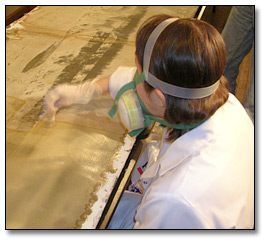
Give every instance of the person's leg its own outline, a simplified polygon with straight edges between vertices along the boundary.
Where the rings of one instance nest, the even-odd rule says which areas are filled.
[[[254,16],[254,6],[234,6],[232,9],[228,19],[222,33],[223,38],[225,42],[227,53],[227,60],[224,75],[228,80],[230,85],[230,92],[234,94],[236,86],[236,80],[239,70],[239,66],[243,59],[247,54],[250,50],[252,46],[254,35],[254,24],[253,20]]]
[[[111,220],[108,226],[108,229],[133,229],[133,228],[135,224],[134,218],[136,213],[137,208],[140,204],[142,195],[133,192],[125,191],[121,198],[119,203]]]
[[[251,56],[250,67],[250,73],[249,86],[246,93],[245,99],[244,106],[248,114],[254,123],[254,47],[253,47]]]

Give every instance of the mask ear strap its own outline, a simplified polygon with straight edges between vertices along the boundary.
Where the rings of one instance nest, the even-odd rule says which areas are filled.
[[[182,123],[178,124],[172,124],[168,122],[158,118],[148,115],[144,116],[147,117],[151,120],[159,123],[163,126],[165,126],[176,129],[191,129],[196,127],[202,124],[204,121],[202,122],[194,123],[190,125],[180,124]]]
[[[191,129],[196,127],[203,123],[204,122],[195,123],[191,125],[177,124],[178,125],[172,124],[171,124],[161,119],[156,118],[152,116],[146,115],[145,116],[145,127],[140,129],[134,130],[128,133],[131,137],[133,137],[137,136],[146,128],[150,126],[151,126],[153,120],[154,121],[160,123],[161,126],[166,126],[177,129]]]
[[[158,122],[159,123],[163,126],[167,126],[171,128],[180,129],[191,129],[196,127],[203,123],[204,121],[203,122],[195,123],[190,125],[180,124],[172,124],[162,119],[158,118],[155,117],[151,115],[151,114],[146,108],[139,96],[138,97],[139,101],[142,109],[144,113],[145,121],[145,127],[149,127],[152,123],[152,121]]]
[[[122,94],[127,91],[131,89],[133,89],[133,91],[136,87],[135,83],[132,80],[132,82],[125,84],[118,92],[115,99],[114,104],[112,108],[108,113],[108,116],[109,114],[110,118],[113,118],[114,117],[117,111],[118,105],[118,101]]]
[[[141,83],[145,81],[146,81],[145,76],[145,74],[143,73],[139,74],[141,75],[137,75],[134,79],[134,83],[135,81],[136,86]]]

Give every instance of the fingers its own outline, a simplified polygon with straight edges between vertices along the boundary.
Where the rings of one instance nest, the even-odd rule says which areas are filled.
[[[48,92],[46,96],[45,97],[45,111],[51,112],[55,112],[60,108],[64,106],[69,106],[73,104],[86,104],[93,98],[99,97],[101,93],[100,88],[97,86],[99,85],[93,86],[92,82],[87,82],[82,84],[76,85],[69,85],[65,84],[59,85],[52,90]]]
[[[55,88],[47,93],[45,97],[45,111],[52,113],[55,113],[60,107],[60,102],[59,104],[60,99],[60,95],[57,89],[58,88]]]

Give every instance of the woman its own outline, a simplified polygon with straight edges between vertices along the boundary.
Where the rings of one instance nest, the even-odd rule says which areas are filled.
[[[144,122],[156,121],[167,126],[161,141],[147,153],[148,159],[140,160],[136,169],[140,169],[140,179],[134,179],[130,190],[141,193],[135,195],[128,193],[124,196],[112,220],[110,228],[163,229],[213,229],[252,228],[254,220],[254,166],[253,125],[245,111],[237,99],[228,92],[228,84],[223,75],[226,59],[226,54],[224,42],[217,30],[205,22],[193,19],[183,19],[175,18],[165,15],[159,15],[148,19],[140,28],[137,33],[136,44],[136,65],[138,74],[133,83],[129,83],[134,76],[136,68],[120,67],[109,77],[93,82],[77,86],[63,85],[56,88],[46,96],[46,104],[48,111],[55,113],[59,107],[69,105],[73,103],[87,103],[92,97],[109,91],[119,108],[121,97],[126,90],[134,90],[142,108]],[[130,207],[127,209],[123,211],[123,207]]]

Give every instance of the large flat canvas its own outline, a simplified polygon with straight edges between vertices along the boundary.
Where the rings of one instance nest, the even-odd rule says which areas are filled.
[[[161,13],[186,17],[192,17],[197,10],[198,6],[40,6],[6,28],[6,229],[54,229],[95,228],[98,222],[116,181],[122,169],[134,143],[134,139],[129,138],[127,132],[117,118],[110,120],[107,114],[113,103],[109,95],[105,95],[84,105],[74,105],[68,108],[63,108],[57,113],[55,125],[51,127],[47,127],[42,120],[44,101],[44,97],[48,90],[62,83],[77,84],[110,75],[119,65],[134,66],[135,38],[138,27],[150,16]]]

